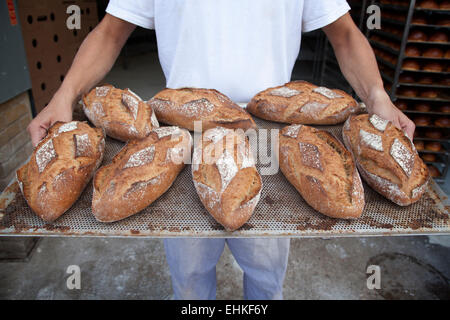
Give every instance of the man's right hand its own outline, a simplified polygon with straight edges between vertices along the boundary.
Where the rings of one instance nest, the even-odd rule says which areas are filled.
[[[47,131],[54,123],[58,121],[67,122],[72,120],[73,103],[73,99],[61,93],[57,92],[53,97],[50,102],[31,122],[28,126],[27,130],[31,137],[32,143],[34,147],[47,135]]]

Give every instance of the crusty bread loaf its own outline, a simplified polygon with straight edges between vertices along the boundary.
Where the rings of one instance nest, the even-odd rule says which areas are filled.
[[[184,167],[191,153],[192,141],[190,133],[177,127],[160,127],[153,130],[146,138],[139,140],[131,140],[124,147],[113,159],[111,163],[100,168],[95,174],[92,207],[92,211],[96,219],[102,222],[114,222],[130,216],[142,210],[153,202],[169,189],[173,182]]]
[[[229,231],[235,230],[242,226],[250,217],[259,200],[262,187],[262,180],[256,168],[253,156],[249,147],[249,143],[242,130],[234,130],[221,127],[216,127],[203,133],[200,143],[193,151],[192,172],[194,184],[200,199],[204,206],[215,219]]]
[[[294,124],[337,124],[346,120],[350,114],[358,113],[362,110],[361,106],[349,95],[343,91],[336,89],[330,89],[323,87],[319,87],[305,81],[293,81],[281,86],[267,89],[255,95],[247,106],[248,112],[260,118],[271,121]]]
[[[159,121],[167,124],[179,126],[191,130],[201,131],[198,129],[194,128],[194,121],[201,121],[202,127],[202,131],[219,126],[229,128],[239,128],[243,129],[256,128],[254,121],[250,115],[242,108],[233,102],[226,96],[216,90],[212,89],[189,88],[171,89],[167,88],[159,92],[151,99],[147,102],[155,111]]]
[[[48,134],[36,147],[29,161],[17,171],[17,179],[25,199],[32,210],[45,221],[52,221],[56,219],[69,209],[78,198],[100,164],[103,158],[105,142],[105,135],[102,129],[90,127],[86,122],[71,121],[67,123],[57,122],[48,130]]]
[[[347,219],[361,217],[365,204],[362,183],[350,152],[345,149],[344,145],[329,132],[304,125],[291,125],[282,129],[279,135],[279,162],[281,170],[288,180],[298,191],[309,205],[318,211],[330,217]]]
[[[343,137],[345,145],[354,154],[359,171],[364,180],[377,192],[397,204],[403,206],[409,205],[419,200],[426,189],[429,177],[427,168],[419,156],[411,140],[399,129],[390,122],[376,115],[364,114],[350,117],[346,122],[343,128]]]
[[[121,90],[107,84],[93,89],[89,93],[83,96],[82,100],[83,110],[90,121],[97,127],[103,128],[108,136],[125,142],[132,139],[141,139],[147,136],[153,128],[159,127],[158,121],[152,108],[148,105],[138,96],[129,89]]]

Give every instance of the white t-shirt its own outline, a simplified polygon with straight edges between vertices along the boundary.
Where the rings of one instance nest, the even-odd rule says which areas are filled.
[[[166,78],[167,86],[171,88],[188,87],[215,88],[237,102],[249,101],[256,93],[269,87],[284,84],[290,80],[293,67],[299,52],[302,33],[323,27],[333,22],[346,13],[350,8],[345,0],[121,0],[111,0],[106,10],[109,14],[142,27],[155,29],[160,62]]]

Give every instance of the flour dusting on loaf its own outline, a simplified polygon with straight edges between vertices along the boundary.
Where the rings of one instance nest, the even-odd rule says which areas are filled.
[[[207,206],[211,209],[217,206],[220,202],[220,194],[210,187],[202,183],[198,182],[194,180],[194,184],[196,188],[197,192],[202,199],[208,199]]]
[[[291,89],[288,87],[282,86],[284,87],[277,88],[270,91],[270,94],[275,96],[279,96],[287,98],[297,95],[301,93],[301,91],[293,89]]]
[[[389,121],[382,118],[375,114],[373,114],[369,119],[370,123],[378,130],[384,132],[386,128],[389,123]]]
[[[162,111],[163,110],[172,110],[174,106],[174,103],[168,100],[164,99],[157,98],[153,97],[155,98],[151,98],[147,103],[152,106],[153,109]]]
[[[95,89],[95,93],[97,97],[104,97],[109,93],[110,89],[111,88],[107,86],[104,86],[100,87],[96,87]]]
[[[129,94],[123,93],[122,96],[122,102],[130,111],[135,121],[137,118],[138,111],[139,105],[139,100]]]
[[[61,133],[72,131],[76,129],[77,129],[77,121],[70,121],[72,122],[65,123],[59,127],[58,131],[59,135]]]
[[[360,137],[361,141],[361,144],[378,151],[383,151],[383,148],[382,139],[380,135],[374,134],[361,129],[359,132]]]
[[[286,127],[282,134],[289,137],[293,138],[297,138],[298,132],[302,125],[293,125]]]
[[[180,134],[180,130],[179,127],[173,126],[169,126],[171,127],[160,127],[153,130],[153,131],[157,133],[158,138],[162,138],[168,136],[176,135]]]
[[[255,160],[251,151],[249,148],[245,148],[245,145],[244,145],[238,158],[242,158],[241,165],[241,169],[243,169],[249,167],[255,166]]]
[[[52,139],[51,139],[47,141],[37,150],[35,157],[38,168],[39,173],[42,173],[48,164],[55,158],[56,158],[56,154],[54,148]]]
[[[238,171],[238,167],[237,166],[233,156],[226,150],[225,150],[217,161],[216,164],[218,168],[221,178],[222,191],[225,190],[229,183],[234,177]]]
[[[364,169],[360,171],[363,177],[368,177],[370,178],[365,180],[369,183],[369,184],[375,188],[379,188],[383,190],[384,193],[390,194],[397,197],[402,198],[407,196],[400,188],[398,185],[390,181],[368,171]],[[394,199],[393,202],[397,202]],[[396,203],[399,204],[401,203]]]
[[[136,199],[140,199],[144,197],[146,190],[146,188],[150,186],[155,185],[161,182],[160,176],[159,175],[157,176],[152,178],[146,181],[140,181],[133,183],[129,189],[124,193],[122,197],[125,199],[135,198]]]
[[[411,153],[408,148],[407,148],[401,143],[399,139],[396,138],[393,143],[390,150],[390,154],[403,170],[407,176],[410,176],[413,168],[414,166],[414,154]]]
[[[156,146],[152,145],[139,151],[131,155],[124,167],[125,168],[129,168],[141,166],[152,162],[154,158],[155,151],[155,147]]]
[[[156,117],[154,110],[152,110],[151,119],[150,119],[152,126],[152,127],[157,128],[159,127],[159,123]]]
[[[323,168],[320,160],[321,156],[320,157],[320,152],[317,146],[312,144],[303,142],[299,142],[299,145],[302,162],[305,166],[323,171]]]
[[[90,109],[84,109],[89,111],[88,112],[91,116],[92,117],[100,118],[105,116],[105,115],[102,104],[101,102],[96,101],[92,103],[92,113]]]
[[[316,119],[319,119],[320,115],[320,114],[324,109],[328,107],[329,104],[327,103],[322,103],[314,101],[304,104],[300,109],[300,112],[306,113],[310,114],[310,116]]]
[[[202,98],[197,100],[191,101],[182,105],[181,108],[182,112],[183,112],[189,117],[198,117],[204,114],[206,114],[212,112],[215,106],[206,99]]]
[[[313,92],[318,93],[330,99],[342,98],[343,96],[325,87],[318,87],[314,89],[313,88]]]
[[[92,144],[89,138],[89,134],[85,132],[85,134],[78,135],[76,134],[74,135],[75,139],[75,157],[82,157],[89,156],[90,154],[90,147]]]
[[[426,188],[427,188],[428,182],[427,180],[426,182],[419,186],[413,189],[412,192],[411,197],[414,198],[418,197],[419,196],[424,193]]]

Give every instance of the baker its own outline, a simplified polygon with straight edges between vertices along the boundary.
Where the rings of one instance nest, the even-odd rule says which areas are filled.
[[[159,58],[169,88],[188,87],[215,88],[237,102],[249,101],[257,92],[288,82],[300,48],[302,33],[322,28],[332,45],[343,74],[371,113],[375,113],[384,118],[390,120],[412,138],[415,126],[407,117],[392,104],[384,89],[372,49],[365,38],[353,22],[348,12],[350,8],[345,0],[214,0],[177,1],[173,0],[111,0],[106,10],[107,14],[100,23],[84,40],[62,84],[49,103],[28,126],[34,146],[45,136],[49,127],[57,121],[71,121],[73,108],[80,96],[103,79],[113,65],[127,39],[137,26],[156,29]],[[255,239],[235,238],[225,239],[217,238],[164,239],[166,255],[172,278],[175,299],[213,299],[216,295],[216,266],[226,243],[244,272],[244,297],[250,299],[281,299],[283,282],[287,265],[290,239],[284,238],[259,238]]]

